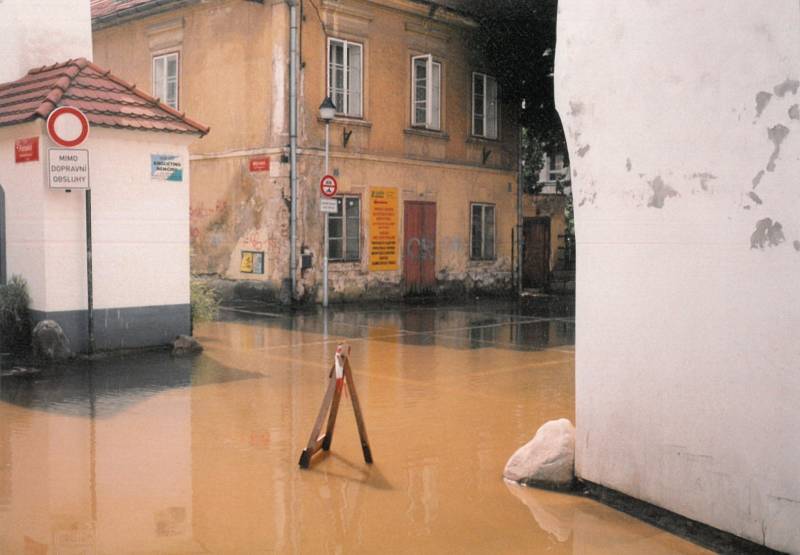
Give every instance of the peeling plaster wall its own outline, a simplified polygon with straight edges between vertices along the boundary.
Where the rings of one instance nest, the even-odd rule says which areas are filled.
[[[318,18],[322,18],[328,35],[364,43],[364,118],[337,118],[331,125],[331,171],[336,171],[341,192],[362,194],[361,262],[330,264],[331,299],[339,300],[403,295],[402,270],[390,272],[368,271],[370,228],[367,194],[371,187],[396,187],[400,193],[398,237],[403,238],[402,216],[404,200],[427,200],[437,202],[436,274],[441,292],[511,287],[511,230],[515,224],[517,131],[511,107],[503,106],[500,141],[471,137],[471,73],[488,68],[472,67],[463,39],[464,21],[444,11],[431,20],[427,6],[391,1],[345,0],[319,3],[319,12],[306,10],[301,26],[301,58],[299,112],[299,153],[298,252],[305,246],[313,255],[313,268],[297,272],[300,299],[321,300],[323,217],[319,210],[319,181],[323,173],[324,124],[318,119],[318,108],[326,93],[327,38]],[[286,300],[289,275],[289,165],[281,159],[288,155],[289,13],[286,3],[276,0],[263,4],[233,0],[211,0],[96,31],[93,36],[96,62],[109,68],[125,68],[125,75],[146,90],[151,87],[151,58],[154,53],[177,51],[181,54],[180,108],[211,127],[209,135],[191,145],[192,186],[191,203],[192,272],[221,277],[234,293]],[[410,129],[410,55],[432,52],[443,62],[442,134]],[[496,261],[470,261],[469,202],[487,202],[496,204]],[[240,272],[242,251],[264,252],[264,274]],[[270,157],[270,171],[250,173],[248,163],[252,157]]]
[[[403,296],[404,201],[434,202],[436,207],[435,273],[438,293],[455,295],[470,291],[502,291],[511,287],[511,233],[516,223],[516,192],[508,172],[448,166],[427,162],[417,162],[408,160],[376,161],[333,155],[330,168],[339,174],[340,193],[361,197],[361,260],[357,262],[332,262],[329,266],[329,292],[332,300],[380,299]],[[369,190],[375,187],[396,188],[398,193],[398,271],[372,271],[368,270],[371,226],[369,204]],[[319,210],[319,183],[303,178],[301,182],[300,243],[308,247],[317,262],[323,257],[323,217]],[[496,259],[487,261],[470,259],[470,203],[486,203],[495,205],[496,220],[495,237]],[[302,272],[299,282],[300,292],[320,301],[322,292],[321,265],[315,264],[314,268]],[[307,155],[301,159],[301,176],[313,176],[322,174],[322,157]]]
[[[800,553],[800,381],[797,325],[800,318],[800,185],[800,122],[796,119],[800,90],[800,4],[795,0],[637,0],[600,3],[590,0],[562,0],[559,4],[556,95],[577,177],[572,180],[576,206],[577,272],[577,354],[576,365],[577,473],[582,477],[779,550]]]

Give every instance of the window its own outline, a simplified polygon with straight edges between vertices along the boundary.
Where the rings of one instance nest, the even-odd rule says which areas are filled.
[[[499,117],[499,113],[497,93],[497,84],[495,78],[479,73],[473,73],[473,135],[493,139],[498,139]]]
[[[329,214],[328,220],[329,248],[329,260],[336,261],[360,261],[360,197],[350,196],[336,197],[337,205],[337,212]]]
[[[153,57],[153,93],[160,101],[174,109],[178,110],[178,93],[179,57],[178,53],[171,53]]]
[[[471,258],[480,260],[483,259],[495,259],[495,209],[494,205],[484,204],[471,204]]]
[[[563,154],[556,154],[552,153],[548,155],[548,181],[558,181],[568,177],[567,168],[564,163],[564,158]]]
[[[353,117],[362,117],[362,54],[363,48],[361,44],[330,38],[328,45],[328,94],[335,104],[337,114]]]
[[[433,61],[432,55],[412,57],[412,125],[434,130],[439,130],[441,126],[441,63]]]

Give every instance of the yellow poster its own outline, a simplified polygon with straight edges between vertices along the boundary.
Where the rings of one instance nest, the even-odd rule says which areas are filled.
[[[396,188],[371,188],[370,193],[370,236],[371,240],[369,257],[369,271],[389,271],[398,269],[398,194]]]
[[[253,273],[253,252],[242,252],[241,255],[240,272],[247,273]]]

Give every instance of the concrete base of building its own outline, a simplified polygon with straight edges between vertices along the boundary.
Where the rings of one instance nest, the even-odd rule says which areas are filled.
[[[730,533],[691,519],[652,504],[598,484],[578,478],[577,491],[602,503],[657,527],[718,553],[745,553],[757,555],[781,555],[779,552]]]
[[[168,344],[178,335],[191,333],[191,309],[189,304],[96,309],[94,311],[95,350],[111,350],[147,347]],[[54,320],[61,326],[75,352],[84,353],[88,351],[88,310],[81,310],[48,312],[33,310],[31,313],[34,324],[45,319]]]

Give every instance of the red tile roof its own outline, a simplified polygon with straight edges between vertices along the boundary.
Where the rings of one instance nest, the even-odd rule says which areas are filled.
[[[91,14],[93,29],[98,29],[165,12],[200,2],[202,0],[91,0]]]
[[[148,3],[152,0],[91,0],[91,14],[92,18],[107,16],[125,10],[133,8],[139,5]]]
[[[59,106],[71,106],[82,110],[92,125],[120,128],[206,135],[210,128],[190,119],[144,92],[85,59],[81,58],[32,70],[22,78],[16,81],[0,85],[0,127],[18,124],[40,118],[46,119],[52,110]]]

